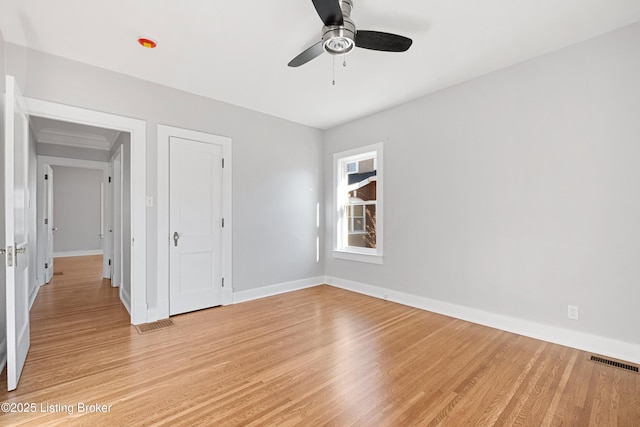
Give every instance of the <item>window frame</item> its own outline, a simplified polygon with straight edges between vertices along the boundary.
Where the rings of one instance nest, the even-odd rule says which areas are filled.
[[[384,228],[383,213],[384,200],[383,183],[384,179],[383,162],[383,142],[333,154],[333,174],[334,178],[333,187],[333,257],[343,259],[378,264],[383,264],[383,242]],[[347,168],[347,164],[367,159],[373,157],[376,170],[376,248],[364,248],[348,246],[349,227],[347,223],[348,215],[343,210],[352,205],[347,198],[348,177],[350,174]]]

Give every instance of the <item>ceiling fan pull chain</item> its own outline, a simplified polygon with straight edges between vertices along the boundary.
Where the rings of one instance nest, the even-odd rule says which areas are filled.
[[[332,85],[335,86],[335,56],[332,57],[333,71],[333,80]]]

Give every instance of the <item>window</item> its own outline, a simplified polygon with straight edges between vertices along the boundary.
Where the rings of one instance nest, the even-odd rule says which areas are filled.
[[[357,149],[334,154],[334,195],[335,211],[334,224],[335,228],[334,239],[334,256],[338,258],[382,264],[382,143]]]
[[[347,173],[349,174],[358,172],[358,162],[350,162],[352,163],[347,163]]]

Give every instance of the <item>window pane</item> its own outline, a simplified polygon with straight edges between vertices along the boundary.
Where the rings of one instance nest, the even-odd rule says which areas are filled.
[[[366,236],[365,240],[368,248],[376,248],[376,235],[377,231],[376,222],[376,205],[366,205]]]
[[[374,169],[374,158],[368,158],[370,159],[363,160],[359,162],[358,167],[358,172],[362,173],[367,172],[372,172]]]
[[[354,205],[356,206],[352,206],[353,211],[352,212],[353,216],[355,216],[362,217],[363,215],[364,208],[363,205]]]
[[[355,247],[366,248],[371,247],[367,245],[365,238],[366,234],[350,234],[348,238],[348,246]]]

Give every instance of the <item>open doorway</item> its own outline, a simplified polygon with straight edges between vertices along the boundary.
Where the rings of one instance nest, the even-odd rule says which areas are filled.
[[[123,258],[127,258],[130,271],[127,275],[131,278],[130,291],[130,311],[132,324],[146,323],[148,317],[147,308],[146,268],[147,261],[146,222],[146,125],[144,121],[117,115],[30,98],[26,98],[27,107],[31,116],[60,121],[76,125],[83,125],[118,131],[129,138],[129,156],[124,156],[124,161],[129,162],[130,177],[129,181],[123,183],[123,203],[129,203],[129,207],[124,209],[125,215],[128,211],[130,218],[123,220],[123,228],[129,227],[130,240],[123,241]],[[111,160],[108,156],[112,154],[110,149],[107,156],[96,161],[108,162]],[[105,251],[108,246],[109,239],[105,239]],[[127,168],[126,162],[122,168]]]
[[[131,162],[127,161],[131,140],[130,133],[40,117],[31,115],[31,125],[35,141],[38,167],[38,187],[37,208],[39,229],[38,234],[37,275],[40,286],[48,283],[54,275],[56,258],[76,256],[103,256],[102,277],[111,280],[112,286],[120,287],[120,300],[131,314],[131,253],[123,243],[131,240],[131,213],[130,194],[126,184],[131,182]]]

